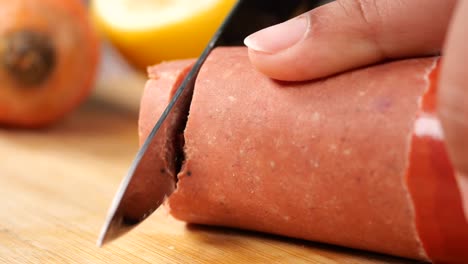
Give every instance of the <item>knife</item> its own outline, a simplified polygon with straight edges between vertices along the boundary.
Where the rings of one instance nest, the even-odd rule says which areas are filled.
[[[161,188],[161,184],[167,184],[175,186],[175,179],[166,183],[158,183],[147,178],[152,176],[151,172],[146,171],[146,164],[152,161],[148,151],[157,137],[159,129],[163,126],[168,116],[183,98],[191,98],[194,89],[194,85],[198,72],[211,51],[218,46],[242,45],[243,39],[248,35],[260,29],[285,20],[293,15],[316,6],[317,1],[292,0],[288,1],[276,0],[238,0],[235,4],[198,59],[179,87],[135,157],[126,176],[122,181],[109,209],[108,213],[97,242],[99,247],[123,235],[135,227],[153,213],[171,194],[174,188],[167,186],[169,188]],[[137,193],[144,198],[144,202],[138,201],[133,197],[129,196],[128,193],[135,193],[134,187],[140,185],[148,185],[155,188],[144,188],[152,193]],[[127,213],[132,206],[138,206],[142,213],[136,217]]]

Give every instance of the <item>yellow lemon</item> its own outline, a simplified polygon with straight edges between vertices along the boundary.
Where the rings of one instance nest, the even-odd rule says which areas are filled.
[[[237,0],[92,0],[90,5],[92,15],[97,26],[117,48],[128,61],[138,68],[144,70],[149,66],[162,61],[195,57],[199,56],[215,32],[234,5]]]

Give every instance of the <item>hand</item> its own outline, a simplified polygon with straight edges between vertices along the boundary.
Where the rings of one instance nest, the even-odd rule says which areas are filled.
[[[245,43],[249,48],[249,56],[253,64],[258,70],[275,79],[294,81],[309,80],[330,75],[355,68],[380,62],[386,59],[396,59],[430,55],[443,54],[439,84],[438,112],[444,130],[449,154],[457,172],[457,180],[464,200],[465,214],[468,220],[468,65],[468,1],[444,0],[415,0],[407,1],[385,0],[336,0],[283,23],[260,31],[246,38]]]

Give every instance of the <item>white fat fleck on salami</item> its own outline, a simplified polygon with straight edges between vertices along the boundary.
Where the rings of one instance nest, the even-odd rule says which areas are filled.
[[[223,77],[221,78],[225,79],[229,78],[233,73],[233,71],[231,70],[227,70],[223,73]]]
[[[275,161],[270,161],[270,164],[271,168],[275,168],[276,166],[276,165]]]
[[[312,118],[312,120],[316,122],[320,121],[321,117],[320,113],[316,112],[314,112]]]
[[[261,178],[257,175],[256,174],[253,178],[254,181],[257,182],[261,182]]]
[[[320,166],[319,161],[314,161],[314,167],[317,168]]]
[[[421,116],[416,120],[415,125],[415,134],[420,137],[431,137],[437,139],[444,139],[443,132],[439,119],[433,116]]]

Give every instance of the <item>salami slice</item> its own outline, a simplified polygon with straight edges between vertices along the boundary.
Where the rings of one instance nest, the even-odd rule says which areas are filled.
[[[435,92],[434,83],[437,57],[403,60],[352,71],[318,81],[295,83],[274,81],[259,73],[250,64],[244,47],[223,47],[213,50],[198,75],[184,133],[168,134],[165,142],[178,142],[174,150],[160,147],[154,151],[172,159],[184,160],[180,167],[159,163],[152,169],[154,173],[170,170],[177,181],[176,191],[169,197],[166,205],[174,217],[187,222],[240,228],[339,245],[417,259],[456,263],[468,260],[468,225],[464,219],[459,194],[443,143],[443,136],[438,129],[438,120],[427,108]],[[153,77],[146,85],[140,112],[140,138],[145,138],[174,92],[174,84],[184,76],[193,61],[174,61],[150,68]],[[184,127],[174,121],[173,127]],[[168,82],[163,76],[172,76]]]

